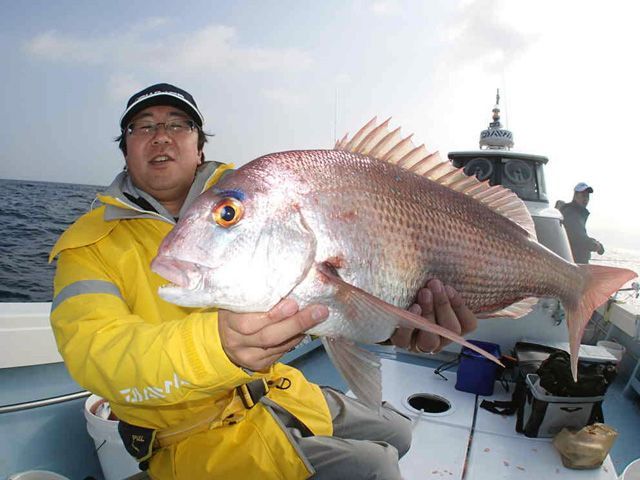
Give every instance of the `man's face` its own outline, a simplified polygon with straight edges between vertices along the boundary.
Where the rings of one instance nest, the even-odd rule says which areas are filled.
[[[183,201],[193,181],[196,169],[200,162],[201,152],[197,147],[198,133],[196,129],[176,134],[169,133],[166,129],[160,126],[155,133],[147,136],[132,135],[125,131],[127,152],[125,158],[129,173],[135,185],[161,202],[179,202]],[[192,120],[186,113],[177,108],[169,106],[153,106],[143,110],[133,117],[131,123],[163,123],[179,119]]]
[[[590,193],[587,190],[580,192],[575,192],[574,194],[574,198],[575,202],[584,207],[588,205],[590,197]]]

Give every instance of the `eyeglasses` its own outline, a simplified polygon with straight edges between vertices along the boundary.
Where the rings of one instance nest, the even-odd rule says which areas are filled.
[[[192,132],[197,126],[194,121],[183,119],[176,119],[166,122],[155,123],[147,121],[134,122],[128,125],[126,129],[129,135],[139,137],[150,137],[155,136],[160,126],[163,126],[165,130],[169,135],[178,136]]]

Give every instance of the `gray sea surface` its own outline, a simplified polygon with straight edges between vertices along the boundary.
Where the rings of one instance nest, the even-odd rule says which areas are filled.
[[[626,248],[618,248],[614,247],[610,248],[606,247],[605,253],[601,256],[593,253],[590,263],[596,265],[603,265],[629,269],[640,275],[640,250],[634,250]],[[624,302],[633,304],[640,305],[640,296],[636,296],[637,292],[628,289],[635,283],[640,282],[640,279],[636,278],[626,283],[618,294],[617,299]]]
[[[48,264],[49,253],[60,235],[80,216],[89,210],[97,192],[105,189],[99,186],[0,179],[0,302],[50,302],[52,298],[52,286],[55,264]]]

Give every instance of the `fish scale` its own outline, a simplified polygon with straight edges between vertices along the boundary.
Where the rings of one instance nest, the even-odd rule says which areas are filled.
[[[546,288],[546,283],[529,281],[528,266],[535,249],[528,246],[529,240],[521,235],[520,245],[512,245],[518,239],[501,234],[504,230],[490,228],[504,218],[487,209],[483,216],[499,217],[487,219],[484,229],[474,221],[476,231],[471,231],[474,210],[458,203],[473,201],[465,197],[444,194],[440,197],[416,188],[413,182],[395,180],[405,172],[397,172],[391,177],[388,165],[360,159],[357,167],[367,172],[366,178],[357,179],[353,172],[354,168],[346,155],[321,157],[315,153],[311,158],[320,163],[310,167],[321,172],[311,188],[314,192],[310,200],[321,197],[329,211],[343,207],[343,196],[332,194],[337,191],[349,191],[352,196],[349,206],[360,212],[355,223],[348,226],[349,235],[342,231],[345,226],[328,216],[325,225],[318,227],[328,233],[326,250],[319,249],[319,257],[329,257],[336,244],[336,238],[350,239],[350,244],[341,246],[353,252],[356,258],[362,255],[359,250],[373,232],[385,232],[384,244],[403,246],[397,249],[405,253],[389,261],[384,249],[379,249],[375,263],[386,267],[388,277],[395,278],[402,276],[406,279],[404,283],[416,289],[431,277],[437,277],[459,290],[472,310],[480,312],[508,305],[527,296],[546,296],[554,288]],[[341,275],[356,286],[363,288],[368,286],[370,293],[381,298],[400,297],[387,289],[377,288],[375,278],[351,276],[347,265]],[[477,256],[477,263],[485,266],[502,262],[495,252],[503,252],[503,258],[511,259],[509,268],[490,268],[482,278],[478,277],[467,256],[471,251]],[[412,238],[421,238],[421,245],[417,248],[406,240]],[[407,307],[414,299],[406,296],[398,306]],[[528,249],[529,256],[513,256],[519,249]],[[322,179],[331,178],[330,186],[326,187]],[[304,161],[300,167],[303,173],[308,164]],[[376,192],[392,192],[393,196],[380,194]],[[360,231],[360,235],[352,235],[352,230]],[[523,292],[522,285],[532,285]],[[362,185],[369,187],[371,191],[364,191]],[[476,290],[476,295],[465,294]],[[446,256],[446,262],[438,261]],[[358,184],[358,190],[351,189]]]
[[[329,307],[329,318],[306,333],[322,336],[325,348],[355,394],[371,407],[381,403],[379,362],[372,353],[358,348],[353,342],[373,343],[387,339],[397,327],[415,328],[435,333],[477,350],[461,337],[405,310],[430,278],[436,278],[458,290],[468,307],[479,316],[522,316],[532,307],[528,297],[558,297],[566,308],[574,378],[577,373],[577,347],[591,312],[636,273],[629,270],[569,263],[536,241],[531,218],[523,203],[512,192],[469,178],[421,147],[413,148],[404,138],[395,145],[381,145],[389,133],[368,123],[351,141],[343,140],[335,150],[292,151],[269,154],[225,175],[214,187],[200,195],[163,242],[151,268],[175,284],[160,289],[161,297],[184,306],[215,306],[241,312],[267,311],[285,297],[294,299],[302,306],[322,302]],[[229,203],[238,207],[233,225],[219,224],[212,212]],[[373,150],[386,160],[365,155]]]
[[[551,262],[545,261],[553,254],[524,235],[519,227],[500,215],[467,197],[454,194],[446,188],[400,169],[365,157],[354,158],[346,152],[313,151],[303,161],[298,153],[282,160],[285,166],[297,169],[303,177],[310,171],[306,182],[313,193],[310,198],[326,199],[322,202],[330,211],[344,207],[344,196],[333,192],[348,192],[352,196],[349,205],[362,213],[357,217],[360,222],[348,226],[348,231],[359,230],[361,235],[347,234],[340,229],[345,226],[333,221],[330,216],[322,228],[328,233],[326,259],[339,238],[349,239],[352,243],[342,246],[358,256],[360,245],[368,245],[367,238],[374,232],[386,232],[385,245],[399,245],[405,238],[421,237],[422,249],[405,243],[404,254],[389,262],[380,248],[375,263],[384,266],[391,278],[403,277],[410,290],[419,288],[429,278],[436,277],[460,291],[468,306],[476,313],[491,312],[530,296],[556,296],[568,293],[561,287],[565,282],[574,283],[580,276],[565,269],[562,276],[549,275]],[[351,275],[347,266],[340,274],[351,283],[398,306],[407,307],[414,299],[396,294],[386,281],[384,288],[378,285],[379,274],[374,277]],[[478,259],[472,263],[465,255],[471,251]],[[406,223],[407,229],[403,229],[403,219],[410,219],[414,223]],[[539,269],[531,271],[531,264],[544,265]],[[483,265],[485,269],[474,268],[475,264]],[[420,255],[421,251],[429,251],[428,255]],[[339,199],[336,205],[331,199]],[[486,273],[479,277],[478,271]]]

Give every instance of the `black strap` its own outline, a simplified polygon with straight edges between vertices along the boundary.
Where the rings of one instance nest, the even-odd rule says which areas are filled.
[[[130,424],[120,420],[118,423],[118,432],[128,453],[132,456],[139,462],[139,466],[142,471],[148,469],[148,461],[153,453],[153,448],[155,440],[156,430]]]
[[[133,203],[147,211],[158,213],[157,211],[145,198],[141,197],[136,197],[126,192],[123,192],[126,197]]]
[[[519,377],[516,381],[514,390],[510,401],[493,401],[483,400],[480,405],[480,407],[494,414],[507,415],[512,415],[517,412],[519,417],[521,415],[525,400],[526,388],[523,377]]]

